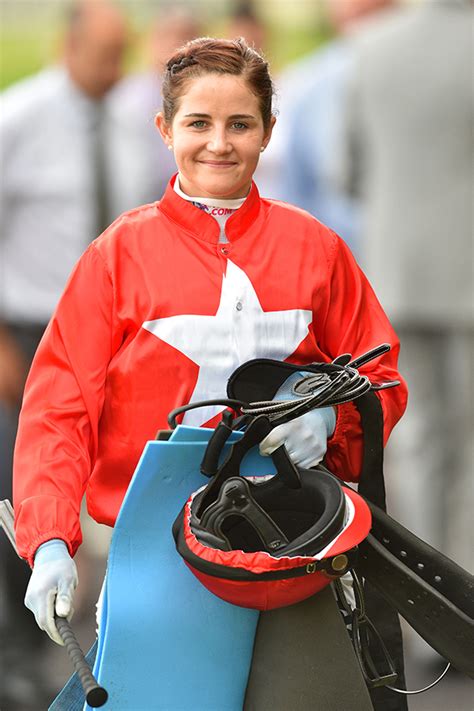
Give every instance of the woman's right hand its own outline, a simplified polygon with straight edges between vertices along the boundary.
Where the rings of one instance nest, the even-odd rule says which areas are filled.
[[[77,569],[65,543],[59,539],[53,539],[40,546],[36,552],[32,574],[28,586],[25,597],[25,605],[35,616],[38,626],[48,634],[52,640],[61,645],[64,644],[57,629],[54,619],[55,615],[71,619],[74,611],[73,606],[73,595],[78,583]]]

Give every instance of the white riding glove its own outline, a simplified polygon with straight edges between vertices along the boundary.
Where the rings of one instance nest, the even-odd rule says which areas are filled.
[[[38,626],[48,634],[52,640],[61,645],[64,644],[55,625],[54,616],[64,617],[71,619],[74,611],[72,606],[74,591],[78,583],[78,577],[75,563],[69,554],[66,544],[61,539],[53,539],[41,545],[36,552],[34,560],[34,566],[25,597],[25,605],[35,616]]]
[[[261,442],[259,448],[261,454],[265,456],[269,455],[279,447],[284,444],[293,462],[303,468],[313,467],[322,461],[327,450],[327,439],[333,434],[336,423],[336,413],[334,407],[327,407],[312,410],[288,422],[275,427]],[[292,374],[283,384],[274,396],[273,400],[288,400],[297,399],[298,395],[293,392],[293,387],[305,373],[296,372]]]

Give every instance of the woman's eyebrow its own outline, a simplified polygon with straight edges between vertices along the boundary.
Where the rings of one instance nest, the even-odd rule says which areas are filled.
[[[203,113],[189,113],[184,116],[186,119],[191,117],[196,118],[205,118],[209,119],[212,118],[211,115]],[[240,119],[255,119],[255,116],[251,115],[243,114],[235,114],[228,117],[228,118],[233,120]]]

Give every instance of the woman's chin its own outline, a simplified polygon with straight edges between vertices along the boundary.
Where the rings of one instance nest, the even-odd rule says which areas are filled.
[[[239,183],[228,181],[218,180],[220,181],[210,181],[201,185],[202,191],[199,196],[204,197],[220,199],[235,199],[245,197],[248,193],[250,185],[242,185]]]
[[[191,179],[186,175],[185,171],[180,170],[180,186],[183,191],[191,197],[197,197],[223,199],[234,199],[244,197],[248,194],[251,183],[251,178],[243,181],[242,176],[226,174],[226,171],[217,169],[214,175],[210,174],[195,176]]]

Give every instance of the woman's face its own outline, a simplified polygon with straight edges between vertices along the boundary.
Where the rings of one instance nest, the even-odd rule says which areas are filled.
[[[250,91],[243,78],[228,74],[218,74],[212,73],[190,80],[179,102],[179,107],[170,126],[165,123],[163,115],[158,113],[156,122],[166,144],[172,145],[177,166],[180,173],[180,186],[185,193],[193,197],[237,198],[246,196],[250,188],[252,177],[258,162],[261,150],[270,139],[274,118],[269,129],[265,130],[257,97]]]

